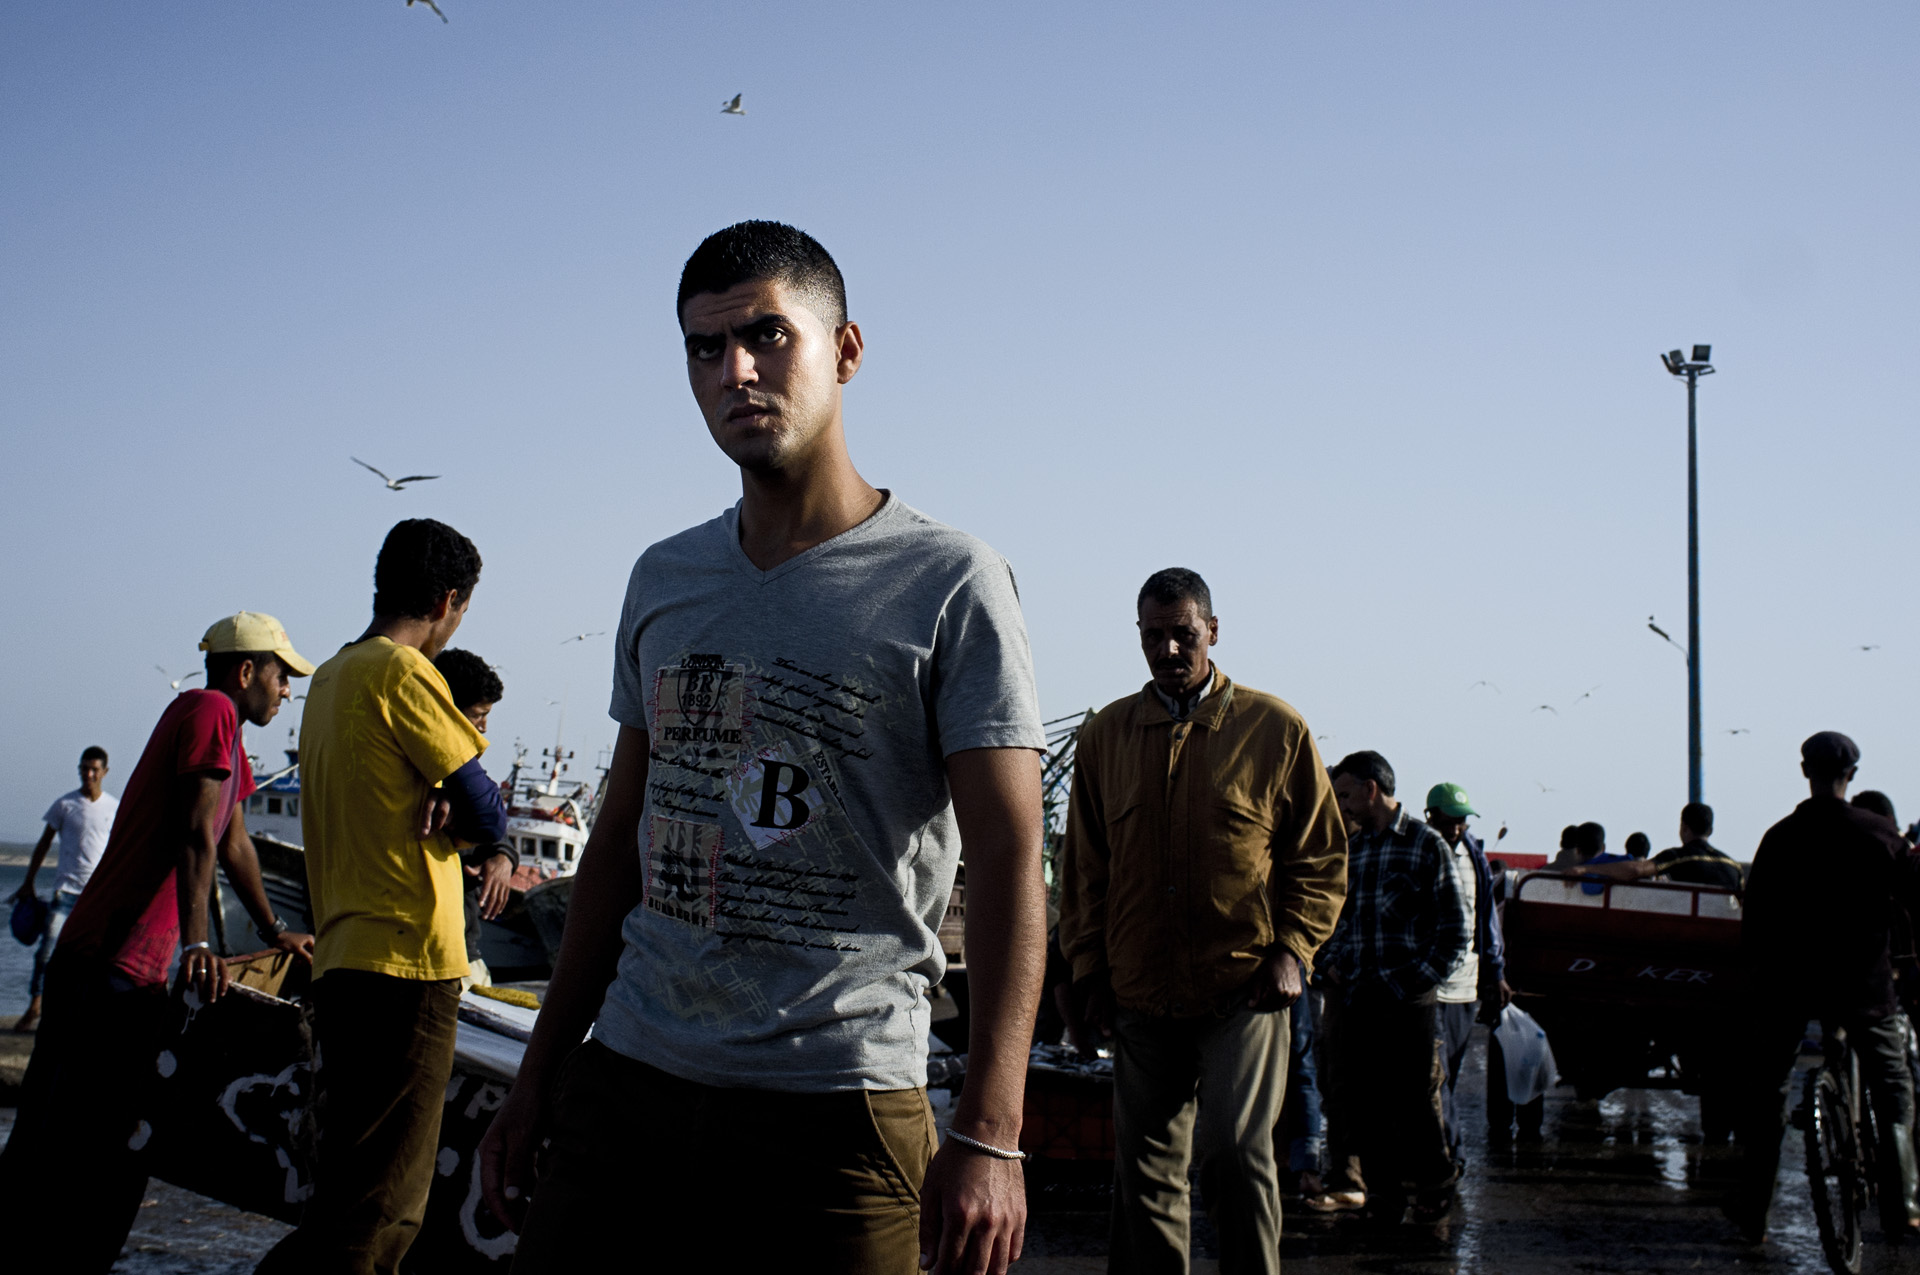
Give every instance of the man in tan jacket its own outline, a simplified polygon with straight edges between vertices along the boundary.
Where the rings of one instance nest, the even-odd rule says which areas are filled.
[[[1222,1271],[1272,1273],[1279,1269],[1280,1195],[1271,1135],[1284,1097],[1290,1040],[1289,1009],[1304,991],[1304,972],[1333,928],[1344,899],[1346,837],[1322,761],[1301,715],[1276,697],[1234,684],[1209,661],[1219,630],[1205,582],[1191,570],[1172,568],[1150,576],[1137,598],[1138,626],[1152,681],[1092,716],[1079,735],[1063,869],[1060,936],[1092,1038],[1110,1036],[1114,1047],[1117,1184],[1108,1269],[1118,1272],[1186,1272],[1189,1248],[1188,1169],[1197,1130],[1202,1150],[1201,1187],[1219,1237]]]

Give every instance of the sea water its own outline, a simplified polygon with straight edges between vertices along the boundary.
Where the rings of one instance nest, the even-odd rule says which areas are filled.
[[[26,1009],[35,947],[22,945],[14,940],[10,930],[0,934],[0,1026],[8,1027]],[[10,916],[13,895],[25,878],[25,866],[0,865],[0,904]],[[44,899],[50,889],[52,877],[44,864],[37,883]],[[11,856],[30,852],[31,847],[0,846],[0,852]]]

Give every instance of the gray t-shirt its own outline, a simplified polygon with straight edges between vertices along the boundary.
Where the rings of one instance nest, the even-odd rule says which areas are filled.
[[[638,842],[646,895],[623,924],[625,948],[593,1035],[624,1055],[702,1084],[796,1091],[909,1088],[924,1084],[929,1011],[924,990],[945,971],[937,930],[949,900],[961,849],[943,764],[947,755],[972,748],[1045,748],[1026,637],[1010,566],[986,544],[912,510],[890,494],[868,521],[763,573],[739,547],[738,508],[649,548],[633,569],[618,632],[611,716],[651,735],[650,772]]]

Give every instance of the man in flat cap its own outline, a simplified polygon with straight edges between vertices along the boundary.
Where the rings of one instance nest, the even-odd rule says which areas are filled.
[[[1861,752],[1848,736],[1826,730],[1806,739],[1801,751],[1811,796],[1764,835],[1748,877],[1742,932],[1752,1029],[1743,1174],[1726,1210],[1751,1241],[1763,1238],[1777,1172],[1792,1070],[1810,1019],[1845,1028],[1857,1054],[1882,1136],[1881,1220],[1890,1236],[1920,1235],[1920,1203],[1912,1126],[1916,1104],[1905,1052],[1907,1025],[1894,994],[1888,937],[1896,909],[1920,903],[1920,864],[1887,821],[1848,804],[1845,793],[1855,775]]]
[[[125,788],[106,846],[58,941],[47,970],[46,1008],[22,1091],[18,1119],[0,1164],[0,1233],[9,1237],[8,1254],[19,1271],[105,1272],[115,1262],[146,1192],[142,1106],[168,1026],[168,977],[178,952],[179,976],[209,1001],[229,986],[225,962],[210,946],[208,904],[217,860],[269,945],[311,959],[313,938],[289,931],[267,898],[241,810],[255,786],[243,745],[242,722],[264,727],[290,695],[290,679],[314,672],[273,616],[241,611],[217,622],[204,635],[206,688],[181,691],[162,714]]]

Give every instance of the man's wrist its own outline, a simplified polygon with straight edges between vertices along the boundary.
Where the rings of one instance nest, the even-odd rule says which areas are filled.
[[[1022,1120],[1017,1116],[982,1116],[957,1114],[949,1127],[971,1138],[994,1146],[1009,1148],[1017,1146],[1022,1128]]]
[[[267,924],[256,927],[256,932],[260,939],[270,945],[276,944],[280,936],[288,931],[290,927],[284,919],[274,916]]]

